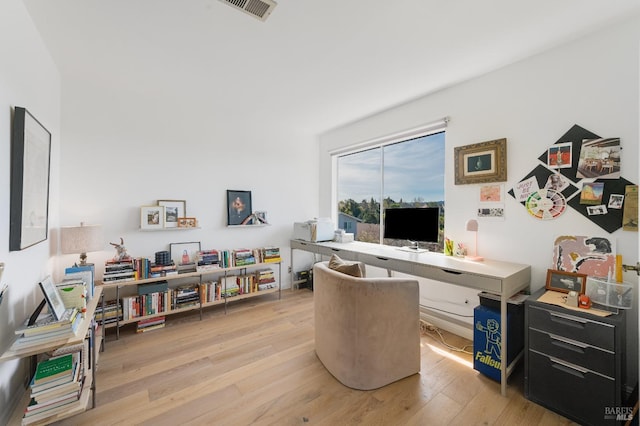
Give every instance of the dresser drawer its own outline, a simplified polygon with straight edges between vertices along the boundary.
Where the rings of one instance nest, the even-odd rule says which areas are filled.
[[[535,350],[544,354],[599,373],[611,377],[615,377],[616,371],[616,357],[613,352],[600,349],[571,339],[535,329],[530,327],[528,331],[529,335],[529,349]]]
[[[526,382],[525,395],[529,399],[572,419],[582,424],[607,424],[605,417],[605,408],[619,406],[616,396],[616,381],[551,357],[529,350],[528,357],[529,371],[536,374],[529,374]],[[611,424],[616,424],[614,420],[610,420]]]
[[[615,326],[605,323],[578,316],[572,315],[567,311],[559,312],[537,306],[528,305],[528,323],[529,327],[543,331],[613,352],[615,347]]]

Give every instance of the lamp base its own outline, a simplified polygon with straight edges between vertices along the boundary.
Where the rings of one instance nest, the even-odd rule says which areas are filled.
[[[474,261],[483,261],[484,259],[483,257],[479,256],[465,256],[466,261],[467,260]]]

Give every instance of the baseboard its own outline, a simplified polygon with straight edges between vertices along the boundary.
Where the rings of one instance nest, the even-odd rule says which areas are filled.
[[[447,331],[456,335],[460,336],[469,340],[473,340],[473,325],[442,314],[442,313],[432,310],[424,306],[420,306],[420,315],[421,319],[428,322],[436,327]]]

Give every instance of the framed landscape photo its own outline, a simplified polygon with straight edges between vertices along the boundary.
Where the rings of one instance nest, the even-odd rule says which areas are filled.
[[[227,225],[240,225],[244,223],[246,219],[252,215],[251,195],[251,191],[227,190],[227,195],[228,217]]]
[[[9,251],[18,251],[34,245],[47,239],[48,235],[48,222],[51,134],[25,108],[15,107],[13,121],[13,128],[11,148],[11,173],[9,247]]]
[[[164,227],[169,228],[173,228],[178,227],[178,219],[186,216],[186,200],[158,200],[158,205],[165,207],[164,220]]]
[[[507,163],[506,138],[495,140],[454,148],[455,170],[455,184],[468,184],[507,181]]]
[[[587,274],[584,274],[548,269],[545,289],[566,293],[571,291],[575,291],[580,294],[584,294],[585,292]]]
[[[140,228],[144,230],[151,230],[160,229],[164,228],[165,206],[141,206],[141,223]]]

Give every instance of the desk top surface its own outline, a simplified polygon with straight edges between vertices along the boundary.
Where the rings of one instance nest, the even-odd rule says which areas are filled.
[[[358,253],[419,265],[426,267],[433,267],[449,271],[483,276],[501,279],[507,278],[515,274],[530,270],[530,265],[487,259],[480,261],[474,261],[434,252],[412,252],[396,247],[355,241],[347,243],[327,242],[312,242],[297,240],[292,240],[292,247],[300,249],[300,246],[308,246],[312,252],[314,247],[323,247],[331,249],[339,255],[339,251]]]

